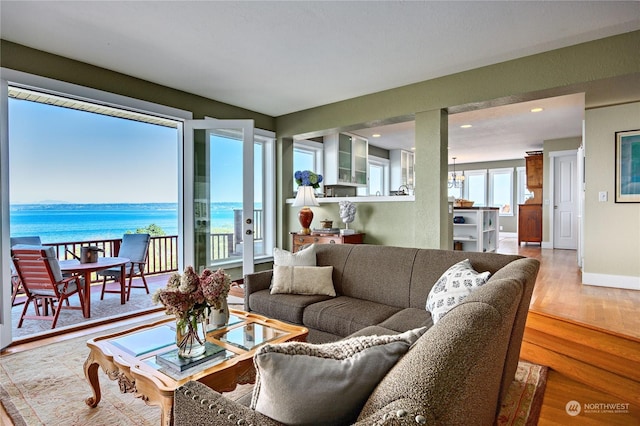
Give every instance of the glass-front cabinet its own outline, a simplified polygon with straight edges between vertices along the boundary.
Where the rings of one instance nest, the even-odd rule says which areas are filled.
[[[368,182],[367,170],[368,160],[368,140],[356,135],[345,133],[338,133],[325,136],[324,141],[325,169],[324,183],[328,185],[366,186]]]

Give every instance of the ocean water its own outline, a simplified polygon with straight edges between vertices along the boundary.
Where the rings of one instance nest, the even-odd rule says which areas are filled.
[[[43,243],[53,243],[121,238],[127,231],[134,232],[138,229],[154,224],[162,228],[167,235],[178,235],[178,216],[176,203],[148,203],[146,204],[18,204],[10,206],[10,237],[39,235]],[[233,227],[233,210],[241,207],[240,203],[211,203],[211,227],[216,230],[225,229],[231,231]]]

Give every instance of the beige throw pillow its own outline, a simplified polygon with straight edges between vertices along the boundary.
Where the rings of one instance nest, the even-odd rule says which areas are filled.
[[[311,245],[294,253],[276,247],[273,249],[274,265],[285,266],[316,266],[316,261],[315,244],[311,244]]]
[[[257,375],[251,404],[251,408],[280,422],[289,425],[348,425],[355,420],[372,391],[397,361],[427,329],[421,328],[396,335],[382,336],[362,336],[320,345],[296,342],[261,346],[254,358]]]
[[[271,289],[269,293],[274,294],[282,293],[308,295],[320,295],[337,296],[332,281],[332,266],[319,267],[313,266],[284,266],[274,265]]]

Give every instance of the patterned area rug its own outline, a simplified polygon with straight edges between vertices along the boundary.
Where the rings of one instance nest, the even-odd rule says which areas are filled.
[[[158,407],[148,406],[130,394],[121,394],[117,382],[109,380],[103,372],[98,373],[103,398],[95,409],[89,408],[83,400],[92,395],[91,389],[84,377],[83,364],[89,352],[85,343],[90,338],[107,333],[103,331],[22,352],[0,357],[0,400],[15,425],[77,426],[104,426],[116,424],[139,425],[158,425],[160,420],[160,411]],[[510,389],[497,422],[498,425],[535,425],[538,417],[546,382],[546,367],[520,362],[516,378]],[[252,391],[253,385],[245,385],[226,395],[235,400]]]
[[[548,367],[530,363],[524,361],[520,361],[516,372],[515,379],[512,383],[502,404],[500,413],[496,421],[496,425],[500,426],[515,425],[535,426],[537,424],[543,401],[547,378]]]

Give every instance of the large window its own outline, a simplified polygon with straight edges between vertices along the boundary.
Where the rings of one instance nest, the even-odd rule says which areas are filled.
[[[499,207],[499,214],[502,216],[513,216],[513,168],[504,168],[500,169],[489,169],[489,207]]]
[[[471,170],[469,171],[465,171],[464,198],[470,200],[474,201],[474,206],[482,207],[487,205],[486,199],[487,189],[486,191],[487,177],[487,170]]]
[[[389,195],[389,161],[390,160],[370,155],[368,159],[368,183],[366,187],[359,187],[357,190],[357,196],[378,196]]]
[[[318,174],[323,174],[323,145],[317,142],[306,140],[303,140],[294,142],[293,167],[294,172],[302,170],[310,170]],[[298,186],[294,179],[293,184],[293,190],[296,191]],[[321,183],[321,189],[323,186]]]

